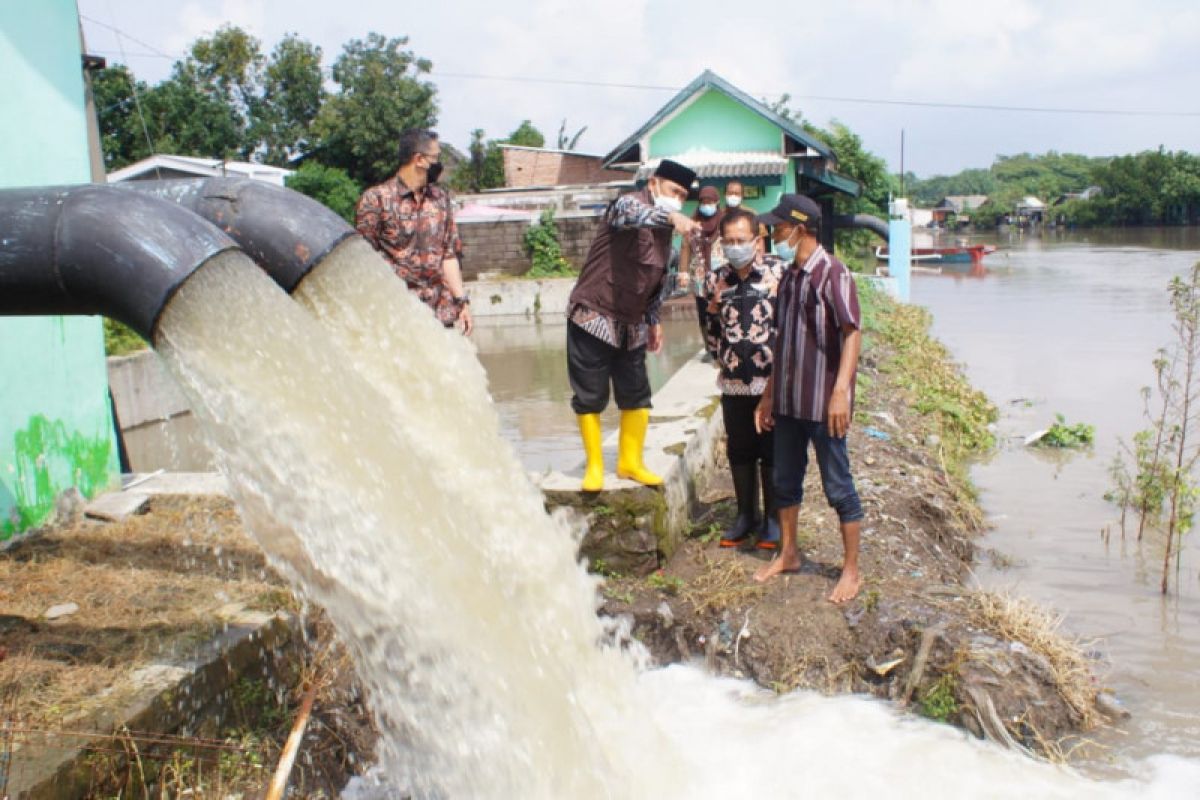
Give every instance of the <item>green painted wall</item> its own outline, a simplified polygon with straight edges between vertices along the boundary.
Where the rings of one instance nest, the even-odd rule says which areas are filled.
[[[650,135],[648,158],[669,157],[697,147],[718,151],[780,151],[782,146],[781,130],[774,124],[721,92],[710,89],[695,100],[676,116]]]
[[[115,482],[119,473],[108,397],[102,323],[99,318],[21,317],[0,319],[0,541],[47,520],[57,496],[74,485],[88,497]],[[90,178],[78,18],[75,0],[41,0],[26,3],[0,2],[0,142],[0,188],[89,182]]]

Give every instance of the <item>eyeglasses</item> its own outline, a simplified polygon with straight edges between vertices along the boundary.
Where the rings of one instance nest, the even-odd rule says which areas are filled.
[[[438,163],[440,160],[440,152],[438,153],[420,153],[420,155],[424,156],[433,163]]]

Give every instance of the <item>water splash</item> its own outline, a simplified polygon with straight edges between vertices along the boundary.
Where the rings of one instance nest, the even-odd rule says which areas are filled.
[[[375,796],[455,797],[516,798],[808,797],[834,791],[847,796],[963,796],[1112,797],[1155,790],[1163,784],[1100,784],[967,740],[959,731],[896,717],[880,703],[797,694],[778,701],[742,683],[717,680],[685,667],[643,672],[595,616],[596,584],[575,561],[577,534],[546,512],[510,447],[500,438],[484,377],[468,343],[440,328],[369,250],[352,243],[308,279],[294,303],[241,255],[221,255],[185,284],[161,318],[159,349],[206,428],[250,530],[299,591],[326,609],[352,654],[381,732]]]

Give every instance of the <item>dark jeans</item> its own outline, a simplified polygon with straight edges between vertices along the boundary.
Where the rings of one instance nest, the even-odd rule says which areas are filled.
[[[651,391],[645,364],[646,346],[628,350],[611,346],[573,323],[568,322],[567,330],[568,376],[573,393],[572,407],[576,414],[600,413],[607,407],[610,394],[610,382],[619,409],[626,410],[651,407]]]
[[[779,508],[786,508],[801,504],[803,497],[803,484],[808,462],[808,447],[811,442],[815,452],[825,496],[830,506],[835,509],[842,524],[863,519],[861,503],[851,475],[846,438],[832,438],[825,423],[776,415],[774,432],[775,486]]]
[[[760,399],[759,395],[733,395],[723,394],[721,398],[722,411],[727,440],[727,455],[730,466],[752,465],[759,461],[765,466],[770,467],[774,463],[773,436],[772,431],[766,431],[760,434],[756,431],[754,421],[754,411]]]

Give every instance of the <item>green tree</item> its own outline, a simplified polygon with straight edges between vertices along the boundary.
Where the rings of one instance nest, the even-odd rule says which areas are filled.
[[[309,130],[326,97],[320,65],[322,54],[321,48],[290,33],[276,45],[263,72],[261,101],[257,103],[251,131],[265,163],[283,166],[291,159],[310,149]]]
[[[398,169],[396,146],[399,133],[408,128],[433,127],[437,111],[435,85],[421,78],[432,70],[432,63],[405,49],[408,37],[390,38],[371,32],[366,39],[355,39],[348,43],[334,65],[332,75],[341,90],[323,104],[313,124],[320,160],[325,164],[342,168],[354,179],[364,184],[379,183]]]
[[[471,140],[468,150],[468,159],[462,162],[450,178],[450,186],[459,191],[475,193],[485,189],[503,186],[505,182],[502,155],[495,141],[485,141],[485,130],[476,128],[471,134]]]
[[[568,134],[566,126],[568,121],[564,118],[562,121],[557,137],[556,149],[572,151],[575,150],[581,137],[586,131],[588,126],[584,125],[573,134]]]
[[[545,143],[545,137],[528,119],[524,119],[520,124],[503,142],[509,144],[528,147],[544,147]]]
[[[301,165],[299,169],[285,180],[286,186],[321,202],[353,225],[355,219],[355,209],[363,187],[354,181],[344,170],[334,167],[327,167],[312,160]]]
[[[115,64],[92,75],[92,87],[103,156],[106,171],[113,171],[146,157],[151,152],[141,125],[134,91],[136,85],[138,93],[144,96],[149,88],[143,83],[137,82],[130,70],[124,65]]]
[[[206,87],[195,69],[185,62],[177,62],[171,77],[152,88],[143,96],[141,104],[153,144],[154,152],[215,158],[233,158],[241,155],[245,146],[244,123],[236,109]]]

